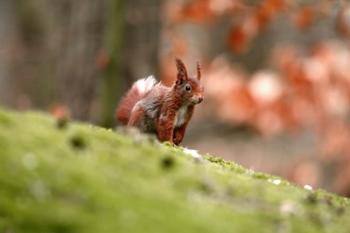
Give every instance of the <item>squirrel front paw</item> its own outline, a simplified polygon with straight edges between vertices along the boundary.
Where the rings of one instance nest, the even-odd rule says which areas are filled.
[[[173,142],[175,145],[179,145],[182,141],[183,137],[181,133],[177,132],[174,134],[173,141]]]

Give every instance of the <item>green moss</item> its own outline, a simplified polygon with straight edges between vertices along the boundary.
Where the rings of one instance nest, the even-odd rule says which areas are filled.
[[[80,123],[69,123],[69,127],[57,127],[57,122],[49,116],[38,113],[24,113],[0,112],[0,232],[124,232],[269,232],[347,232],[350,227],[350,204],[349,200],[320,190],[309,191],[273,176],[248,170],[232,162],[225,161],[219,158],[207,155],[204,162],[196,162],[180,148],[131,138],[112,131]]]

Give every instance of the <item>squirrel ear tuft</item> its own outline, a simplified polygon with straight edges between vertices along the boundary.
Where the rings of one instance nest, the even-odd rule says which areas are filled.
[[[187,71],[185,66],[183,62],[180,59],[176,58],[176,64],[178,73],[177,74],[177,83],[181,84],[184,81],[188,79]]]
[[[197,62],[197,79],[200,80],[201,78],[201,67],[199,62]]]

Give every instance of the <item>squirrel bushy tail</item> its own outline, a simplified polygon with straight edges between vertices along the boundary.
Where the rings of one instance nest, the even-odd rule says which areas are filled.
[[[156,81],[154,77],[153,76],[149,76],[149,77],[142,79],[141,79],[134,83],[130,90],[128,92],[123,98],[120,103],[116,111],[116,117],[121,124],[125,125],[129,122],[130,114],[132,110],[136,103],[140,100],[156,85]]]

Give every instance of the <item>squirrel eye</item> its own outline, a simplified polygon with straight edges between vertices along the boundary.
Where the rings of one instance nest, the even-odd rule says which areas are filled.
[[[186,85],[185,88],[186,91],[191,91],[191,89],[192,89],[190,85]]]

